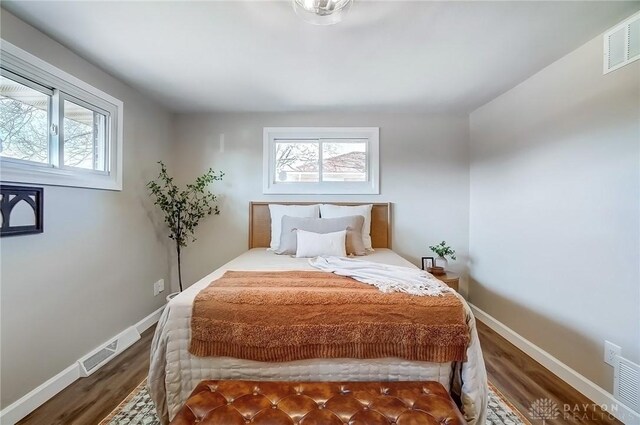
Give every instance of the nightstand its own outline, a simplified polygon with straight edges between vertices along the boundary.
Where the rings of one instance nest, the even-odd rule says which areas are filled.
[[[459,286],[459,275],[456,274],[449,271],[448,271],[443,275],[438,275],[440,276],[434,275],[434,277],[435,277],[443,282],[453,289],[457,292],[458,292]]]
[[[459,288],[459,275],[449,271],[447,271],[442,275],[433,275],[438,279],[446,284],[457,292]],[[431,260],[431,264],[434,264],[435,260],[434,257],[422,257],[421,260],[422,266],[422,270],[427,270],[426,264],[426,260]]]

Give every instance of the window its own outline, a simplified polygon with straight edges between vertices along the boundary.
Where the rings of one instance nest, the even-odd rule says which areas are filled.
[[[263,192],[271,194],[379,194],[379,128],[346,128],[264,128],[264,177]]]
[[[604,75],[622,67],[636,60],[640,59],[640,13],[637,13],[604,33]]]
[[[1,48],[2,62],[0,66],[0,179],[4,182],[11,182],[82,187],[117,190],[122,190],[122,102],[2,40]]]

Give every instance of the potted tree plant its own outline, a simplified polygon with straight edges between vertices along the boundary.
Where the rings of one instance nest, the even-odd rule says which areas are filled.
[[[169,238],[175,241],[178,269],[178,277],[180,293],[183,289],[181,271],[181,249],[186,247],[188,243],[195,241],[195,229],[204,217],[213,214],[217,215],[221,212],[216,204],[217,196],[208,190],[208,186],[215,181],[223,180],[224,172],[216,173],[210,168],[206,173],[199,177],[191,184],[187,184],[185,188],[179,188],[174,182],[174,178],[168,175],[166,166],[163,162],[159,162],[161,170],[156,180],[150,181],[147,185],[156,205],[160,208],[164,215],[164,220],[169,229]],[[173,292],[167,298],[168,300],[178,294]]]
[[[451,247],[447,245],[445,241],[442,242],[433,246],[429,246],[429,250],[430,249],[439,257],[436,258],[434,266],[443,267],[441,268],[446,269],[448,265],[447,257],[451,258],[452,260],[456,260],[455,251]]]

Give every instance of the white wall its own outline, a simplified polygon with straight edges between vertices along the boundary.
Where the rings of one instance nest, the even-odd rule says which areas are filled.
[[[453,268],[464,271],[468,240],[468,166],[468,120],[466,116],[428,116],[417,114],[349,114],[331,113],[297,114],[293,113],[271,114],[243,114],[177,115],[175,130],[177,174],[180,180],[191,179],[209,167],[226,172],[225,182],[214,190],[224,195],[221,216],[208,218],[197,231],[198,240],[184,252],[184,283],[189,285],[247,249],[249,202],[253,200],[302,200],[335,201],[343,200],[393,202],[393,247],[400,254],[418,264],[421,256],[429,253],[427,245],[446,239],[460,254]],[[265,126],[367,126],[380,127],[381,195],[354,196],[350,195],[320,196],[262,195],[262,133]],[[225,134],[225,151],[220,153],[219,144],[220,134]]]
[[[1,371],[2,391],[0,404],[3,408],[59,372],[92,349],[149,314],[163,304],[163,296],[153,297],[152,283],[161,278],[168,279],[169,269],[164,234],[156,234],[152,221],[154,217],[144,183],[156,174],[156,161],[169,158],[171,115],[140,95],[134,90],[111,77],[2,9],[0,37],[100,89],[124,101],[124,190],[120,192],[45,186],[44,234],[5,238],[1,242]]]
[[[624,356],[636,362],[640,361],[640,226],[640,61],[607,75],[602,76],[602,37],[597,37],[470,115],[471,163],[470,214],[471,302],[607,390],[612,392],[613,368],[603,363],[603,347],[605,338],[621,346]]]

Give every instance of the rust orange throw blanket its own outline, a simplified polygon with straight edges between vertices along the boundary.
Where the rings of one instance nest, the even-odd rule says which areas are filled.
[[[452,293],[441,296],[414,296],[401,293],[382,293],[375,287],[333,274],[315,271],[259,272],[229,271],[196,296],[192,311],[190,352],[197,356],[231,357],[251,360],[277,362],[316,358],[371,358],[398,357],[410,360],[437,362],[463,361],[470,337],[461,301]]]

